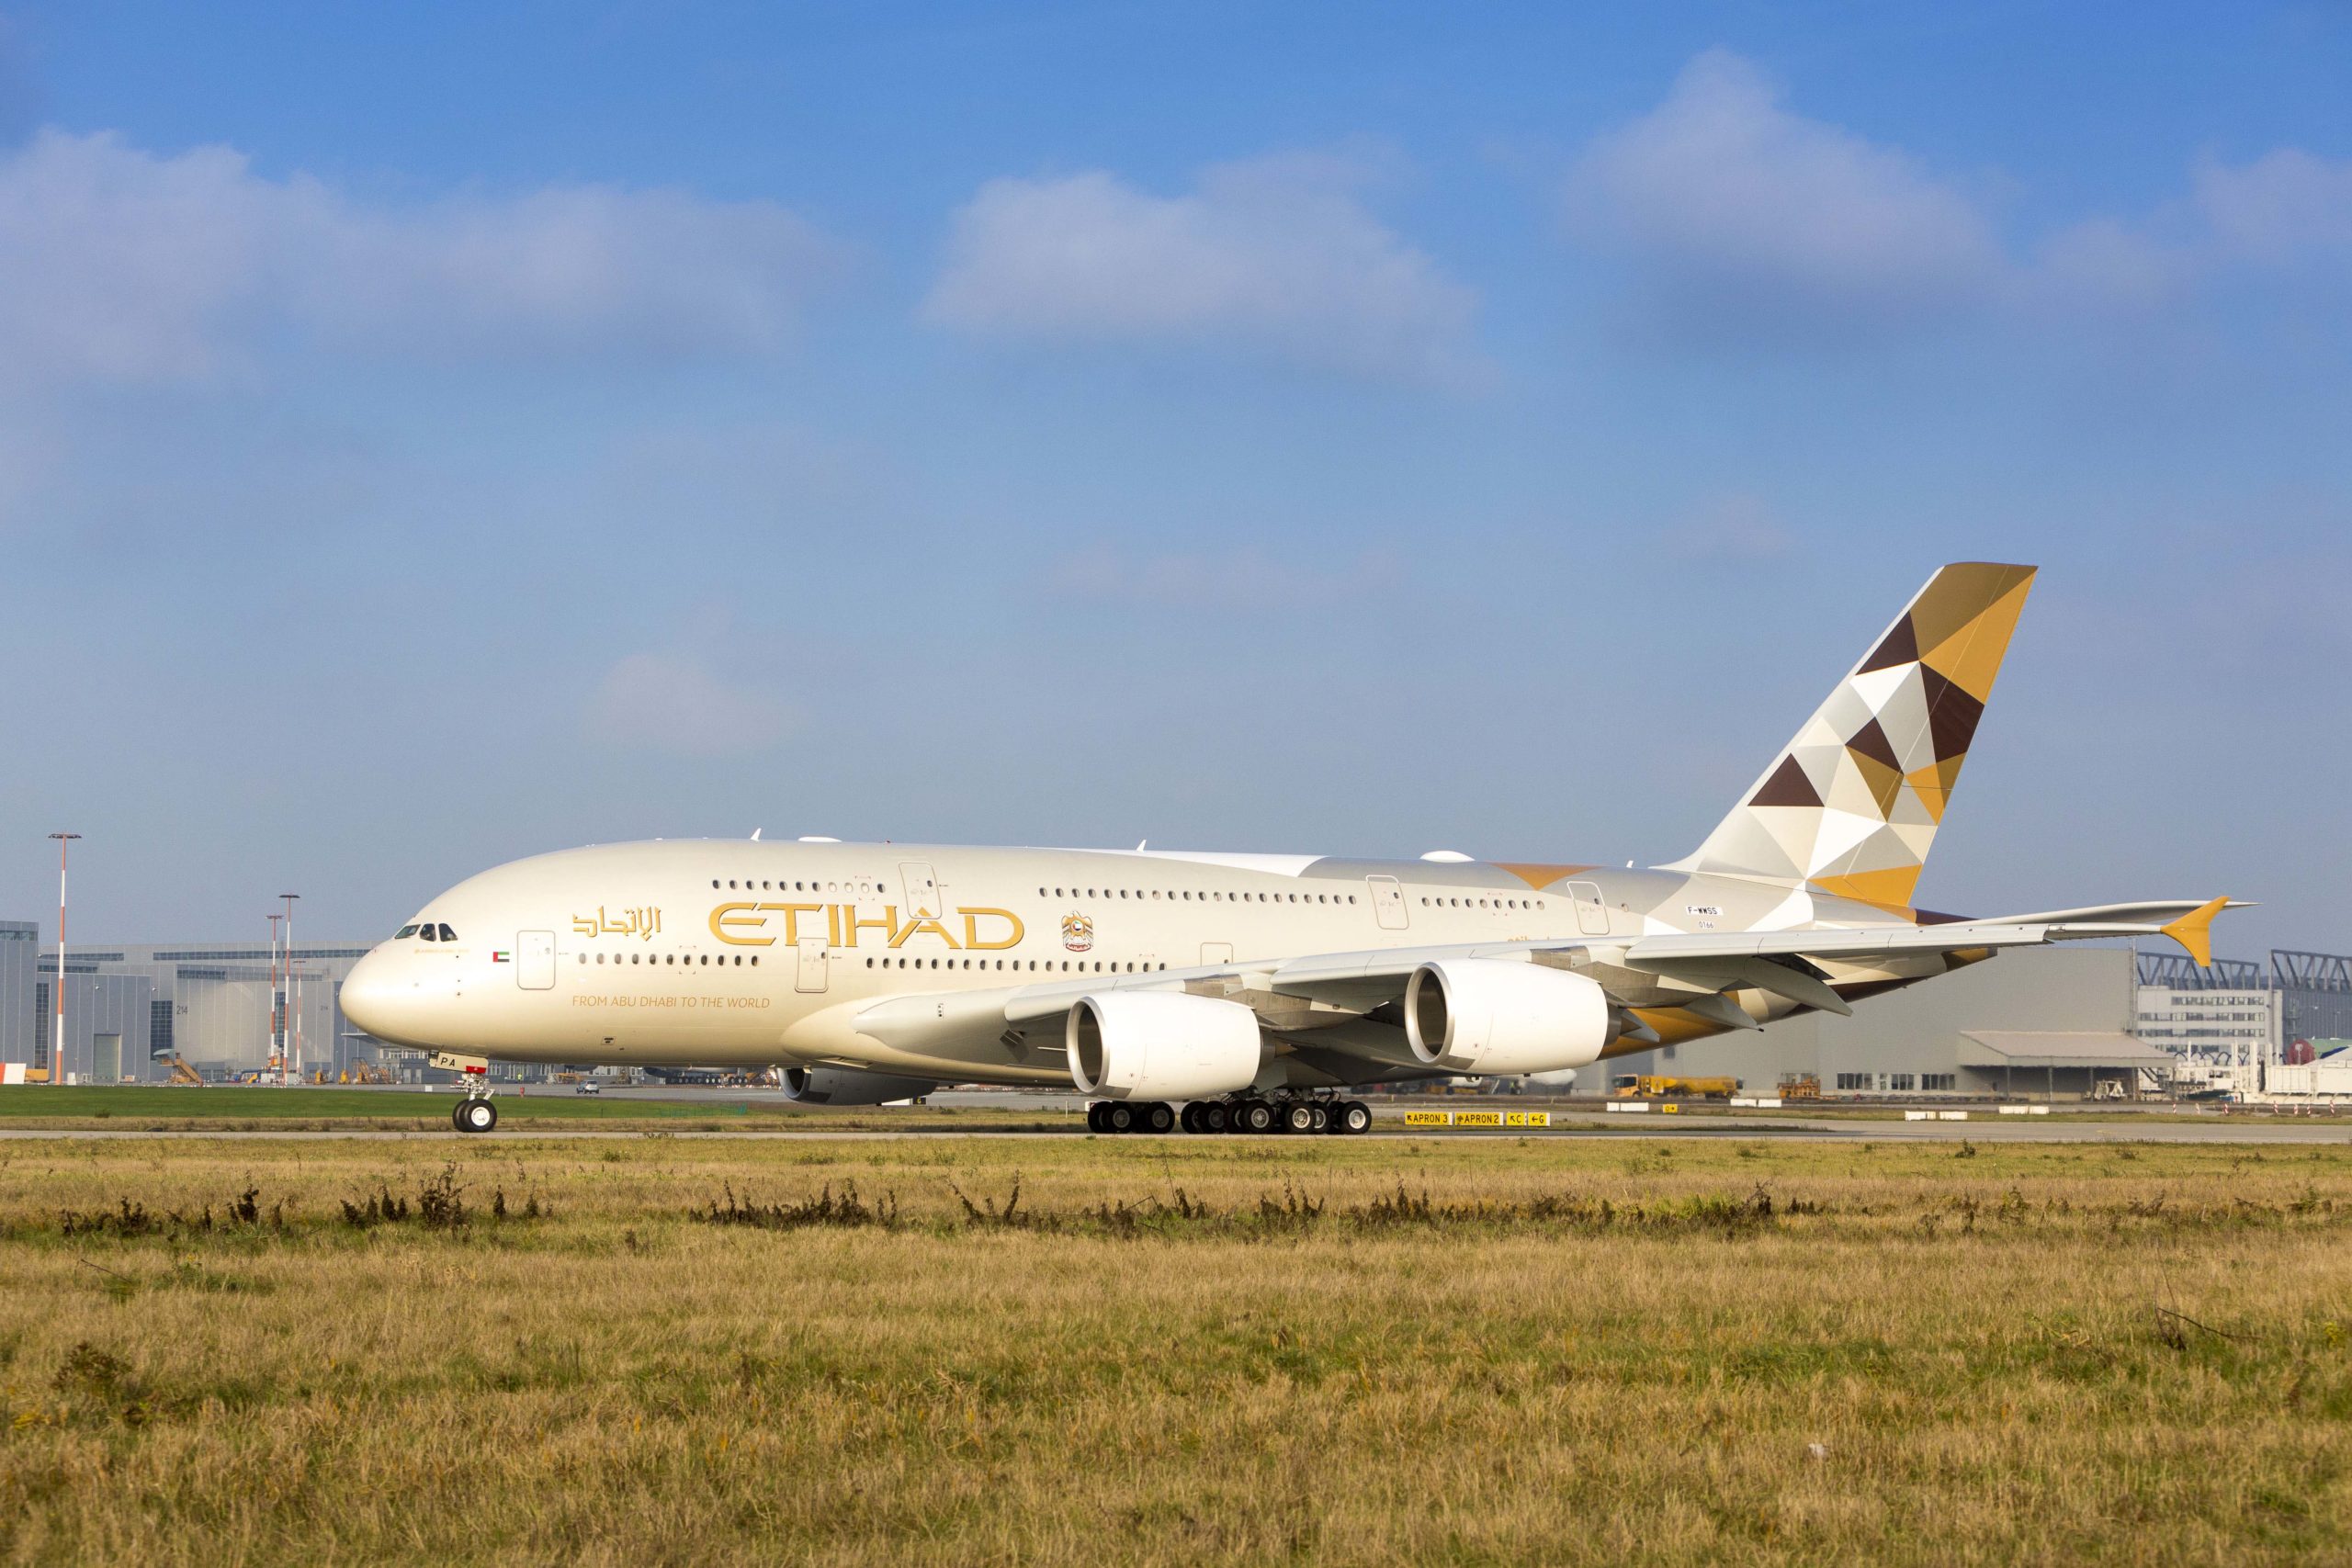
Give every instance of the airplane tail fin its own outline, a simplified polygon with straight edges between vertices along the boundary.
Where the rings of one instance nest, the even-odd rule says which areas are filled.
[[[1825,891],[1883,906],[1907,908],[2035,575],[2032,567],[1971,562],[1942,567],[1693,855],[1663,869],[1810,884]]]

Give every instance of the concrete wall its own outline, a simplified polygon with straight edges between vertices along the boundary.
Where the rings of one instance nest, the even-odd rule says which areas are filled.
[[[1577,1092],[1605,1092],[1610,1077],[1633,1074],[1727,1075],[1742,1078],[1749,1090],[1770,1094],[1782,1074],[1817,1074],[1825,1093],[1834,1093],[1841,1073],[1898,1074],[1953,1074],[1958,1088],[1982,1092],[1988,1084],[1958,1066],[1959,1034],[1966,1030],[2057,1031],[2128,1033],[2133,1023],[2137,981],[2132,954],[2126,950],[2056,947],[2009,953],[1913,987],[1857,1002],[1853,1018],[1805,1013],[1756,1032],[1739,1032],[1597,1064],[1578,1075]]]

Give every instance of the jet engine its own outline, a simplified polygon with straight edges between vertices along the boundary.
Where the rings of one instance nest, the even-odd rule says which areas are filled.
[[[1417,1058],[1430,1066],[1481,1077],[1547,1073],[1586,1066],[1596,1060],[1615,1032],[1605,989],[1587,976],[1533,963],[1471,958],[1437,960],[1423,964],[1408,982],[1404,1004],[1408,1041]]]
[[[1122,1100],[1188,1100],[1248,1089],[1259,1072],[1261,1056],[1259,1023],[1252,1010],[1237,1002],[1175,992],[1115,991],[1081,998],[1071,1009],[1066,1021],[1066,1044],[1072,1078],[1081,1094]]]
[[[826,1067],[790,1067],[783,1073],[783,1086],[787,1098],[796,1102],[822,1105],[851,1106],[874,1105],[921,1098],[938,1087],[935,1081]]]

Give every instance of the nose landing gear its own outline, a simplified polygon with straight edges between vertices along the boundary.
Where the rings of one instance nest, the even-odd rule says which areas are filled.
[[[453,1108],[452,1120],[457,1132],[469,1134],[486,1134],[495,1129],[499,1117],[498,1111],[486,1088],[477,1089],[469,1087],[466,1096]]]

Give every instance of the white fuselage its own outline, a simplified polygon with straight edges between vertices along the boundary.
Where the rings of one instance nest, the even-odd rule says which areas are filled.
[[[1020,1048],[896,1048],[860,1032],[856,1015],[879,1000],[955,992],[963,1004],[989,994],[1067,983],[1074,993],[1110,977],[1241,965],[1294,954],[1639,931],[1645,922],[1589,893],[1583,905],[1487,863],[1358,863],[1301,857],[721,840],[675,840],[586,848],[515,862],[463,882],[432,901],[412,923],[455,941],[406,936],[382,944],[356,966],[342,992],[347,1015],[383,1040],[511,1060],[630,1064],[846,1065],[1013,1083],[1068,1082],[1060,1056]]]

